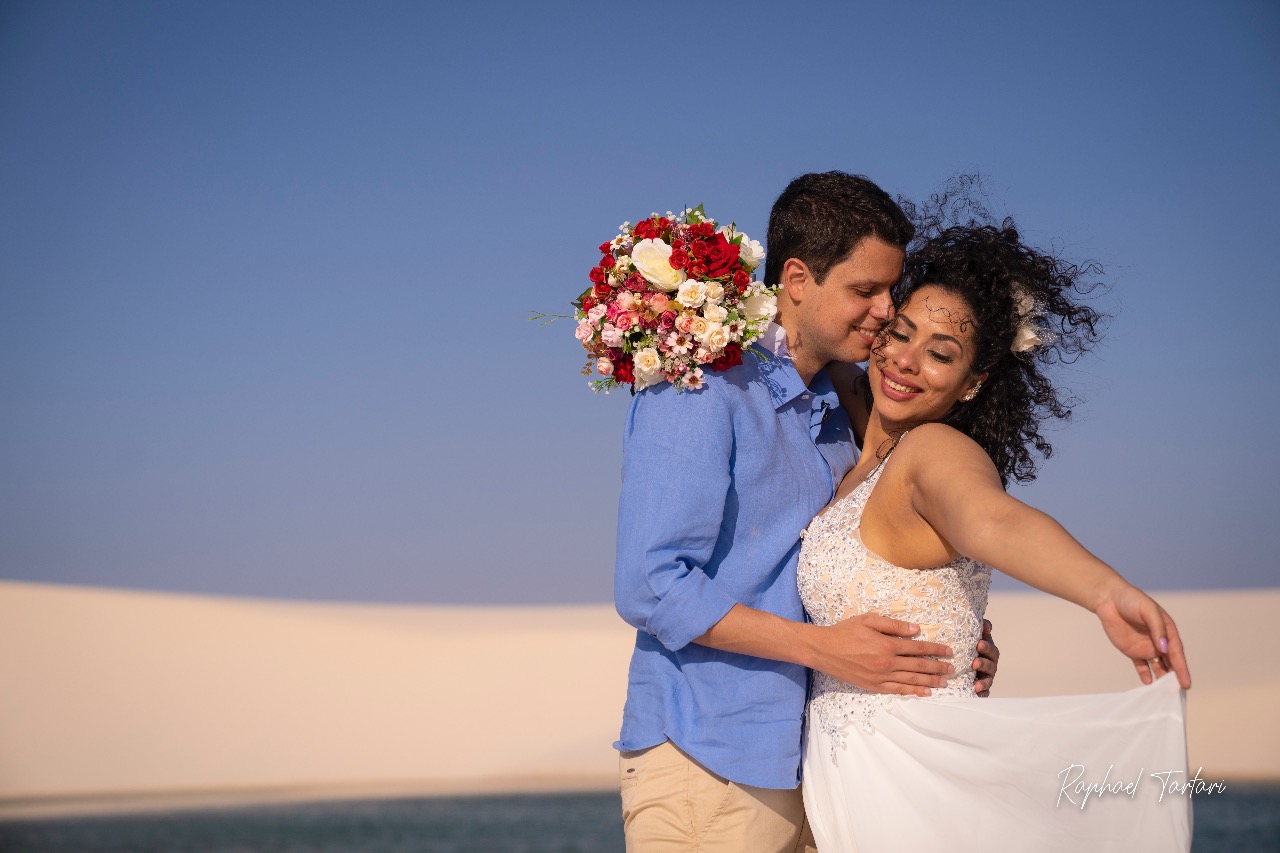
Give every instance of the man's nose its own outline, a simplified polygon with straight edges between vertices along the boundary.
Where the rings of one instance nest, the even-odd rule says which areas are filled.
[[[893,313],[893,306],[892,297],[887,293],[874,300],[870,313],[879,321],[886,321],[892,317]]]

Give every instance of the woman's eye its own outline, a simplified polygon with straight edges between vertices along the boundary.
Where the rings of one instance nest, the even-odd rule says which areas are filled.
[[[895,329],[891,329],[886,333],[892,338],[901,342],[906,342],[909,338],[904,334]]]
[[[930,351],[930,355],[937,361],[944,364],[948,364],[954,361],[953,357],[937,351]]]

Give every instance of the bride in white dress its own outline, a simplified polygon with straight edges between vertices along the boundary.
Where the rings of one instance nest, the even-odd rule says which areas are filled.
[[[875,694],[815,672],[809,704],[803,775],[806,810],[821,853],[934,850],[1087,851],[1171,851],[1191,849],[1190,799],[1177,788],[1187,781],[1183,690],[1191,683],[1175,623],[1157,603],[1083,548],[1056,521],[1009,496],[1004,489],[1010,477],[1026,482],[1035,474],[1030,448],[1049,453],[1038,427],[1043,418],[1070,414],[1041,371],[1042,365],[1077,354],[1093,342],[1098,315],[1073,300],[1081,270],[1025,247],[1008,221],[1002,227],[974,226],[945,230],[909,257],[897,315],[880,334],[863,390],[875,401],[865,428],[864,456],[806,532],[799,563],[800,594],[813,622],[824,625],[867,611],[920,625],[919,639],[949,645],[954,675],[928,698]],[[979,699],[973,694],[973,661],[993,568],[1093,611],[1113,644],[1132,661],[1144,685],[1121,694],[1025,699]]]

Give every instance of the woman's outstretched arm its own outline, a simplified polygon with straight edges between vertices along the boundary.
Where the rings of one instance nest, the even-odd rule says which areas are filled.
[[[909,486],[912,507],[955,551],[982,562],[1036,588],[1084,607],[1098,616],[1110,641],[1133,662],[1143,683],[1152,682],[1152,672],[1174,671],[1184,689],[1192,683],[1177,625],[1160,605],[1083,547],[1054,519],[1006,494],[993,464],[979,446],[952,428],[939,424],[928,424],[913,430],[903,442],[905,473]],[[1155,667],[1147,667],[1150,660],[1159,659]]]

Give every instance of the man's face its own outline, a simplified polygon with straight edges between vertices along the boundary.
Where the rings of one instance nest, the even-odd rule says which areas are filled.
[[[831,361],[859,362],[867,360],[877,332],[893,312],[890,290],[901,275],[905,256],[904,249],[870,236],[861,240],[849,256],[831,268],[821,284],[811,282],[805,287],[798,318],[798,331],[808,358],[821,365]]]

